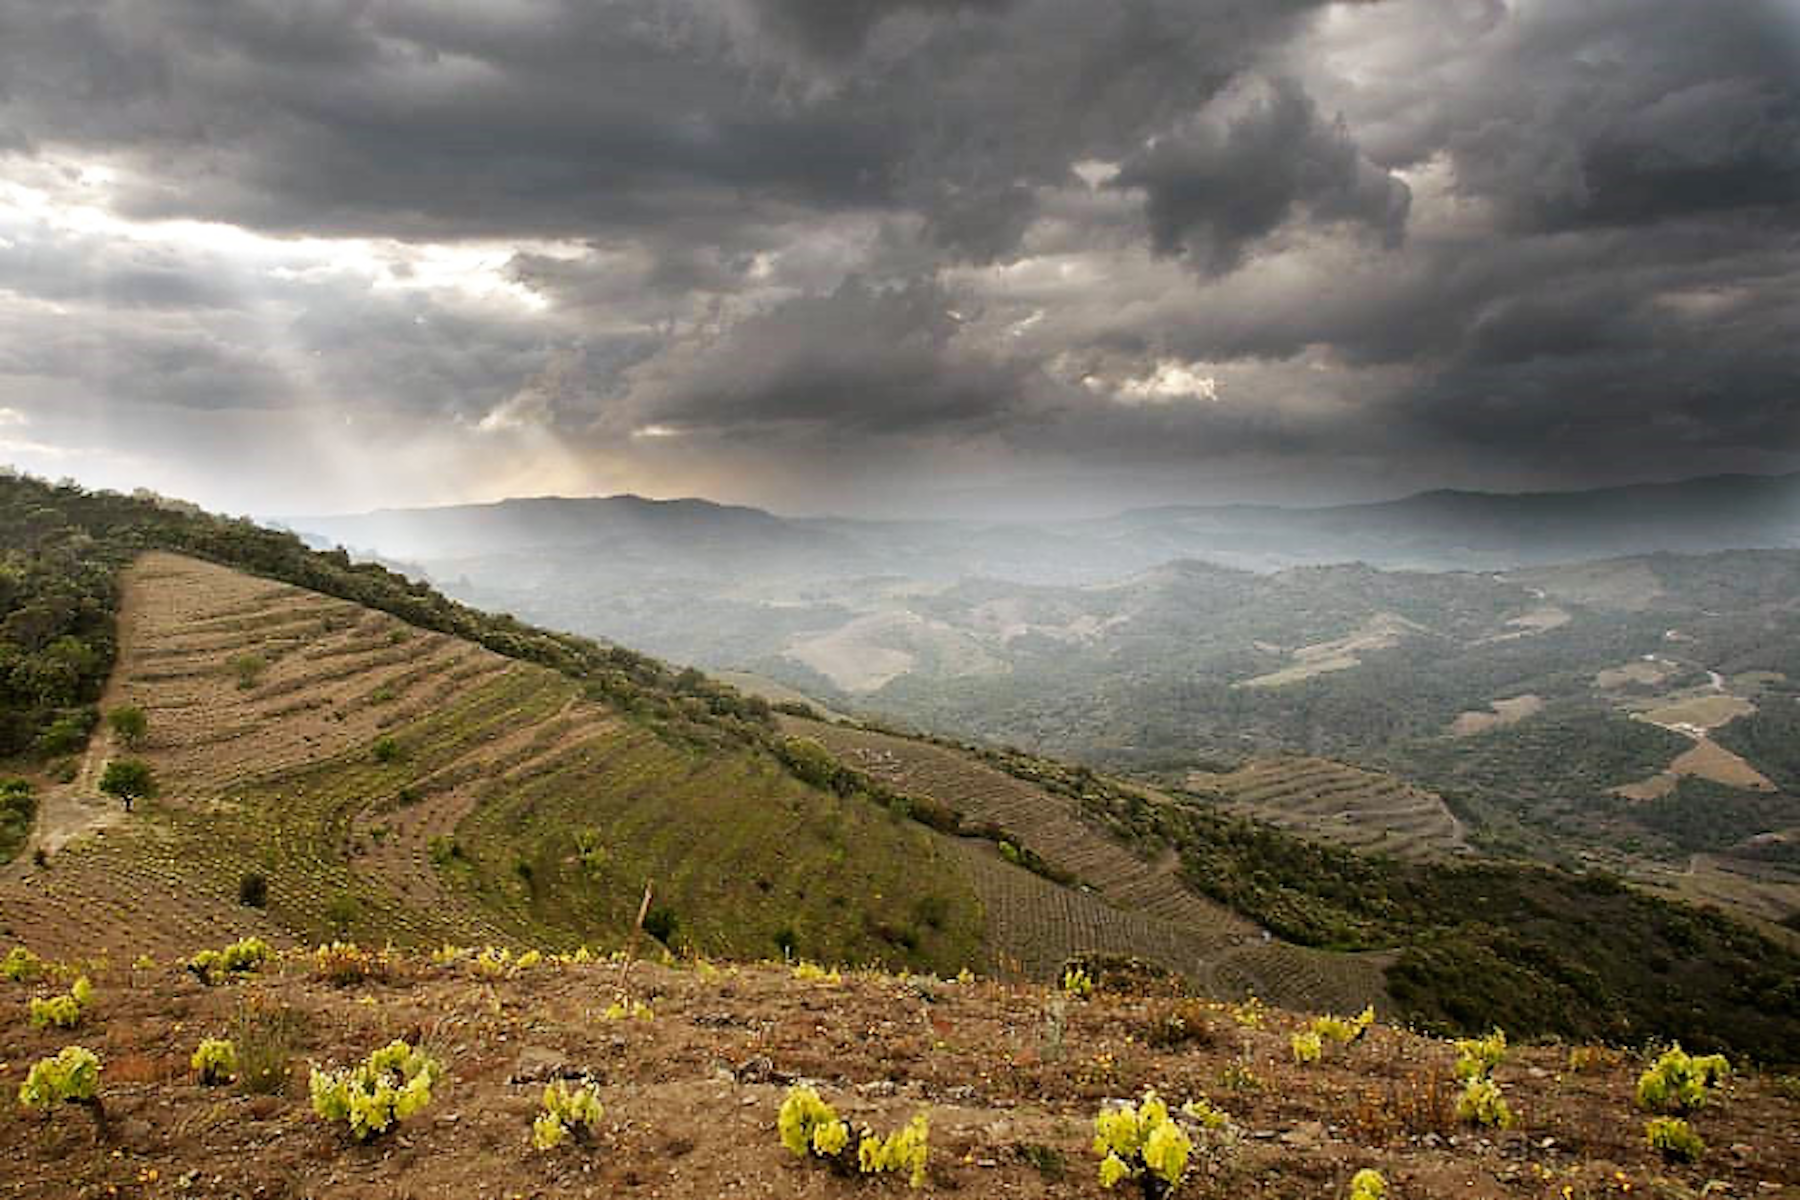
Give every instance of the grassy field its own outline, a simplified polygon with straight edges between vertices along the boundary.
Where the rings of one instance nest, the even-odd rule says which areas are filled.
[[[574,680],[350,604],[173,555],[147,554],[126,576],[121,655],[111,695],[145,710],[150,732],[142,753],[161,779],[161,796],[122,821],[116,808],[96,810],[81,781],[45,796],[46,825],[63,813],[107,812],[106,828],[69,828],[42,868],[23,858],[0,874],[0,909],[8,932],[54,952],[95,938],[82,913],[110,915],[100,935],[117,948],[184,945],[232,932],[258,932],[282,941],[344,936],[418,944],[477,939],[560,947],[616,944],[630,927],[647,882],[669,941],[750,957],[791,951],[835,962],[883,961],[950,970],[981,961],[982,912],[956,846],[872,804],[823,794],[796,781],[766,751],[654,730],[584,696]],[[267,879],[266,909],[237,904],[239,880],[253,872]]]

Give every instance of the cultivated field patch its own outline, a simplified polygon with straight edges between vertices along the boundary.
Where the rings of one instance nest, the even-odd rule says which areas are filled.
[[[1307,837],[1404,858],[1422,859],[1456,854],[1468,850],[1461,825],[1439,796],[1384,774],[1328,760],[1307,757],[1285,756],[1254,760],[1231,773],[1191,772],[1186,783],[1191,790],[1216,793],[1229,807]]]

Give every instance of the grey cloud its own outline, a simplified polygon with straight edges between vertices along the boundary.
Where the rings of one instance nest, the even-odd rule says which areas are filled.
[[[1371,228],[1391,243],[1401,238],[1410,202],[1409,189],[1363,157],[1345,129],[1322,118],[1310,96],[1292,79],[1276,79],[1222,98],[1124,163],[1114,186],[1143,189],[1155,247],[1163,254],[1183,253],[1211,272],[1225,272],[1237,266],[1251,244],[1270,233],[1301,208],[1320,220],[1354,222]]]
[[[959,321],[949,297],[927,282],[883,289],[853,278],[830,294],[800,296],[746,319],[718,337],[683,346],[645,368],[633,389],[634,421],[769,436],[823,431],[834,437],[884,437],[996,426],[1017,408],[1025,375],[1023,369],[956,345]]]
[[[423,0],[0,0],[0,173],[80,204],[93,195],[43,178],[70,161],[118,168],[107,202],[128,219],[202,218],[274,233],[518,244],[504,275],[548,301],[546,309],[446,290],[390,289],[323,268],[282,279],[214,251],[0,226],[0,395],[28,387],[185,408],[193,420],[332,407],[418,429],[482,462],[500,446],[553,446],[592,463],[681,464],[684,480],[803,490],[811,472],[924,477],[936,469],[1160,470],[1173,480],[1246,455],[1302,473],[1348,455],[1400,486],[1448,462],[1532,481],[1545,461],[1570,478],[1797,455],[1792,328],[1800,327],[1800,109],[1795,33],[1772,1],[1743,3],[1240,0],[521,0],[452,4]],[[1218,401],[1121,394],[1170,358],[1220,378]],[[1110,185],[1088,186],[1087,160],[1121,167]],[[653,424],[677,436],[632,439]]]
[[[887,18],[903,13],[952,14],[962,11],[998,11],[1010,5],[1013,0],[752,0],[752,6],[764,24],[776,34],[793,39],[803,50],[822,57],[850,55],[860,50],[872,30]]]

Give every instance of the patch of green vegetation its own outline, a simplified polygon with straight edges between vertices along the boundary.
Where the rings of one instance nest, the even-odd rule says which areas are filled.
[[[1682,777],[1669,795],[1630,804],[1627,811],[1631,820],[1663,835],[1681,852],[1712,852],[1727,849],[1768,830],[1800,826],[1800,798],[1783,794],[1740,790],[1695,777]]]
[[[1519,814],[1541,815],[1579,809],[1614,787],[1640,780],[1661,770],[1693,743],[1683,736],[1588,702],[1555,705],[1524,721],[1465,738],[1426,741],[1395,748],[1388,757],[1399,771],[1432,787],[1483,795]]]
[[[1333,950],[1397,950],[1400,956],[1388,972],[1389,989],[1405,1016],[1423,1027],[1448,1032],[1481,1032],[1497,1026],[1523,1033],[1631,1043],[1662,1036],[1704,1049],[1732,1049],[1772,1063],[1792,1062],[1800,1046],[1800,956],[1721,914],[1648,896],[1609,876],[1494,862],[1454,864],[1386,860],[1304,840],[1265,824],[1224,814],[1200,797],[1167,804],[1095,772],[1012,751],[987,751],[985,759],[1017,776],[1078,800],[1098,824],[1145,854],[1177,848],[1188,885],[1255,919],[1284,940]]]
[[[840,796],[806,787],[767,753],[706,754],[625,725],[597,735],[525,779],[491,782],[458,832],[468,883],[488,907],[547,944],[614,943],[632,925],[645,883],[652,883],[657,901],[645,929],[657,938],[721,956],[762,957],[778,947],[820,962],[873,962],[950,972],[979,959],[983,917],[951,847],[916,824],[895,820],[860,794]],[[571,844],[569,829],[605,829],[605,859],[599,870]]]
[[[0,783],[0,865],[9,862],[18,855],[29,838],[36,815],[36,800],[34,791],[28,781],[15,779]]]

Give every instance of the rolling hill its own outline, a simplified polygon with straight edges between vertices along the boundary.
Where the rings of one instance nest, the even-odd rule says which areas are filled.
[[[1638,1039],[1656,1033],[1778,1060],[1800,1041],[1800,957],[1718,915],[1652,900],[1601,876],[1491,864],[1409,863],[1316,845],[1230,810],[1227,794],[1150,790],[1052,760],[817,723],[778,727],[766,703],[635,653],[469,609],[379,566],[312,551],[290,536],[161,501],[0,479],[0,544],[6,556],[5,685],[31,702],[9,708],[9,761],[32,776],[40,802],[28,848],[0,870],[0,933],[62,953],[179,954],[243,931],[286,945],[336,936],[422,947],[451,939],[555,950],[628,941],[645,882],[656,886],[647,929],[676,949],[745,958],[782,954],[944,971],[971,964],[1014,977],[1054,977],[1068,956],[1135,956],[1180,972],[1203,993],[1336,1008],[1373,998],[1424,1026]],[[94,802],[104,765],[138,755],[163,783],[127,814]],[[117,744],[95,717],[124,705],[145,713],[147,730],[135,747]]]

